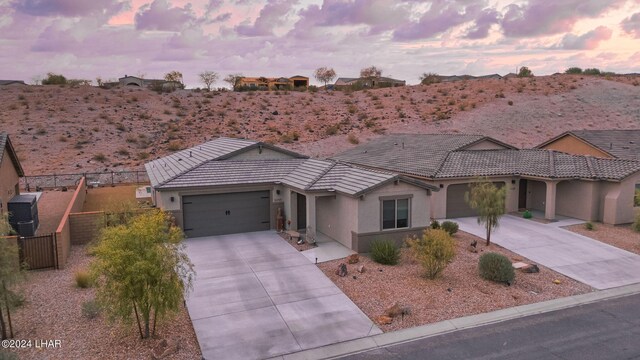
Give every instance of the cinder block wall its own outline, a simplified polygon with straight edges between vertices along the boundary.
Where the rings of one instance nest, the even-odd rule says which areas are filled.
[[[71,213],[69,217],[70,223],[70,239],[72,245],[79,245],[86,244],[97,238],[100,228],[100,224],[104,219],[105,213],[101,211],[92,212]]]
[[[86,193],[86,178],[83,177],[80,181],[57,229],[56,233],[58,260],[58,266],[61,270],[65,267],[71,244],[71,236],[69,216],[71,213],[80,212],[82,209],[85,201]]]

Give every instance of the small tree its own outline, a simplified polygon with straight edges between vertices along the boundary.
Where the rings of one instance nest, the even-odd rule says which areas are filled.
[[[425,276],[430,279],[434,279],[438,277],[454,257],[456,248],[455,242],[446,230],[439,229],[426,229],[421,237],[414,236],[406,241],[411,251],[412,257],[420,263],[425,270]]]
[[[242,74],[239,73],[235,74],[229,74],[222,80],[228,83],[231,87],[232,90],[237,90],[241,81],[244,76]]]
[[[109,227],[102,230],[99,242],[95,248],[96,259],[91,266],[91,273],[96,280],[98,300],[113,320],[118,318],[126,322],[134,315],[141,338],[148,338],[155,333],[157,321],[170,313],[177,311],[182,303],[185,293],[191,289],[194,275],[193,266],[185,252],[182,242],[184,236],[181,230],[174,225],[169,215],[159,210],[153,210],[134,217],[127,224]]]
[[[576,75],[582,74],[583,71],[582,70],[580,67],[570,67],[564,72],[567,74],[572,74]]]
[[[218,79],[219,78],[219,74],[213,71],[205,71],[199,74],[199,76],[201,81],[206,87],[209,92],[211,89],[211,85],[215,83]]]
[[[524,66],[520,68],[520,69],[517,76],[520,77],[532,77],[533,75],[532,71],[528,68],[529,67]]]
[[[174,70],[167,73],[164,77],[165,80],[174,84],[176,83],[180,84],[180,87],[184,87],[183,82],[183,76],[181,72],[177,71]]]
[[[362,78],[366,78],[381,77],[383,71],[375,66],[371,66],[366,68],[361,69],[360,73],[360,77]]]
[[[9,238],[5,237],[12,233],[12,229],[8,222],[8,218],[5,213],[0,219],[0,331],[2,340],[13,337],[13,330],[11,318],[11,309],[17,294],[12,290],[12,286],[23,279],[23,270],[19,262],[19,250],[15,238]]]
[[[478,224],[484,224],[486,229],[486,245],[489,246],[491,233],[498,226],[500,217],[505,213],[505,209],[506,187],[499,188],[485,178],[474,183],[470,184],[470,192],[465,193],[465,199],[470,206],[478,211]]]
[[[333,68],[321,67],[317,69],[316,69],[314,73],[314,76],[317,81],[324,83],[325,89],[326,89],[327,84],[332,81],[336,77],[336,73]]]
[[[47,78],[46,78],[42,80],[42,85],[63,85],[67,84],[67,80],[66,77],[61,74],[55,74],[51,72],[47,73]]]
[[[436,73],[423,73],[420,77],[421,84],[426,85],[428,85],[441,82],[440,76]]]

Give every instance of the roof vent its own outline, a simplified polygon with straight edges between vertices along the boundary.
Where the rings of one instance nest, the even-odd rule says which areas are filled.
[[[405,147],[405,145],[403,141],[402,143],[402,149],[406,148]]]
[[[614,148],[613,147],[613,145],[611,142],[609,148],[610,149]]]
[[[191,159],[192,155],[192,151],[189,151],[189,156]]]

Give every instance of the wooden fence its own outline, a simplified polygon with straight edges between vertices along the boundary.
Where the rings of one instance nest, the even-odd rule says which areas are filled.
[[[31,270],[48,269],[58,269],[58,258],[57,245],[55,233],[50,234],[30,237],[23,237],[15,236],[3,237],[0,241],[13,241],[18,245],[19,253],[19,263],[25,265],[27,269]]]

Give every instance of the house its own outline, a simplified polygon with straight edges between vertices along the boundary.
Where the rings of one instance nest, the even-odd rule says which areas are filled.
[[[239,89],[271,90],[305,88],[306,89],[309,85],[309,78],[303,76],[297,75],[289,78],[283,77],[276,78],[258,77],[241,77],[239,80],[236,88]]]
[[[146,79],[134,76],[125,75],[124,77],[118,79],[117,85],[122,86],[131,86],[165,90],[168,89],[180,89],[185,87],[182,83],[175,81],[169,81],[162,79]]]
[[[6,132],[0,132],[0,147],[3,151],[0,155],[0,213],[3,213],[7,211],[7,204],[15,196],[20,195],[19,178],[24,176],[24,172],[11,142],[9,136]]]
[[[550,139],[535,147],[541,149],[554,150],[577,155],[588,155],[601,158],[637,160],[640,161],[640,129],[630,130],[624,130],[617,129],[613,130],[580,130],[568,131]]]
[[[0,80],[0,86],[26,86],[26,84],[24,81],[20,80]]]
[[[400,242],[408,235],[418,233],[429,225],[429,197],[437,188],[422,181],[387,171],[370,170],[334,161],[314,159],[264,143],[242,139],[218,138],[197,146],[158,159],[145,164],[152,188],[152,200],[154,205],[172,213],[188,237],[194,237],[276,229],[279,223],[292,230],[305,230],[309,233],[320,233],[339,242],[350,249],[361,252],[368,251],[370,242],[379,237],[392,238]]]
[[[473,216],[477,213],[467,205],[464,194],[469,191],[469,185],[479,177],[487,177],[499,186],[506,187],[506,213],[526,208],[544,212],[546,219],[553,220],[560,215],[591,221],[600,221],[610,224],[620,224],[632,222],[634,217],[633,198],[635,184],[640,182],[640,162],[631,160],[594,158],[590,156],[567,154],[552,150],[536,149],[518,149],[491,138],[480,135],[446,134],[393,134],[376,139],[334,156],[333,160],[382,171],[389,171],[414,178],[440,188],[439,192],[433,194],[430,198],[431,217],[437,219]]]
[[[390,87],[405,86],[407,81],[384,77],[378,77],[356,78],[346,78],[342,77],[338,78],[332,88],[338,89],[356,86],[372,88]]]

